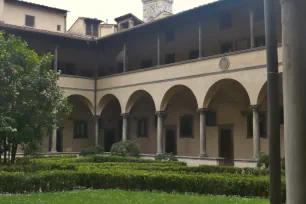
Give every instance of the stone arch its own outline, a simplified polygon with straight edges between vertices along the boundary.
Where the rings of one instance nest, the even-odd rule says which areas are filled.
[[[195,102],[197,107],[198,107],[198,104],[197,99],[193,91],[188,87],[184,85],[176,85],[172,87],[164,94],[160,107],[160,111],[165,111],[167,107],[173,96],[179,93],[184,91],[189,93],[190,95],[191,93],[192,100],[193,98]]]
[[[69,94],[71,95],[67,95],[68,100],[69,99],[72,98],[76,98],[86,105],[89,109],[92,114],[94,115],[94,106],[92,102],[85,96],[78,94]]]
[[[120,112],[121,110],[121,106],[120,102],[116,96],[112,94],[107,94],[103,96],[100,100],[97,106],[97,115],[100,115],[103,111],[106,106],[113,101],[117,101],[120,107]]]
[[[125,112],[128,113],[129,113],[135,104],[140,98],[145,97],[149,97],[152,101],[154,105],[155,108],[155,102],[153,98],[147,91],[143,90],[138,90],[134,92],[130,95],[130,96],[126,105]]]
[[[246,101],[244,101],[246,105],[247,104],[250,105],[251,101],[249,95],[249,94],[244,86],[238,81],[233,79],[227,78],[226,79],[222,79],[214,83],[208,90],[204,99],[203,106],[204,108],[208,108],[212,100],[217,93],[222,90],[227,89],[234,88],[236,93],[240,92],[246,96],[244,97]]]
[[[257,104],[259,105],[263,103],[267,100],[267,82],[265,82],[261,88],[258,94],[257,99]],[[282,73],[279,73],[279,88],[280,100],[280,104],[282,104],[283,92],[283,90],[282,85],[283,87],[282,78]]]

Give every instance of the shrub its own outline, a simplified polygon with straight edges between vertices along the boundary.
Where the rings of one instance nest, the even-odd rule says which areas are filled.
[[[31,142],[23,146],[24,155],[27,156],[31,155],[32,156],[39,156],[41,153],[41,145],[36,142]]]
[[[259,154],[259,158],[257,163],[257,167],[260,168],[264,168],[268,169],[269,167],[269,156],[265,153],[262,152]]]
[[[269,164],[270,166],[269,159],[269,155],[268,155],[265,153],[260,153],[258,163],[257,161],[257,166],[258,168],[262,168],[269,169]],[[281,158],[281,163],[280,163],[282,171],[283,170],[285,170],[285,158]]]
[[[104,148],[100,146],[95,146],[97,147],[91,147],[82,149],[79,155],[82,156],[86,156],[99,154],[103,154],[104,152]]]
[[[111,148],[111,155],[122,156],[139,157],[140,157],[140,153],[138,145],[132,141],[128,140],[129,141],[121,141],[117,143],[113,144],[113,146]]]
[[[269,181],[269,177],[260,177],[248,175],[243,176],[239,175],[205,174],[194,174],[175,172],[155,172],[139,171],[124,169],[94,169],[89,168],[76,171],[41,171],[34,174],[0,172],[0,193],[25,193],[59,191],[71,190],[80,187],[99,189],[153,190],[169,192],[189,192],[201,194],[224,195],[235,195],[251,197],[268,197]],[[285,201],[285,181],[283,177],[282,181],[283,201]]]
[[[155,160],[160,161],[178,161],[178,160],[171,152],[170,154],[166,153],[161,153],[163,154],[158,154],[155,156]]]

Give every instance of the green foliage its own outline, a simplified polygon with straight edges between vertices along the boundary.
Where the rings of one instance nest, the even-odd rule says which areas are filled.
[[[138,157],[140,156],[140,151],[138,145],[134,142],[129,140],[127,141],[121,141],[117,143],[113,144],[113,146],[111,148],[111,155],[123,156]]]
[[[188,192],[202,194],[225,195],[235,195],[251,197],[268,197],[269,181],[268,170],[264,169],[240,168],[231,167],[213,166],[188,167],[180,162],[173,162],[149,160],[127,157],[95,155],[87,157],[77,158],[62,157],[38,158],[24,157],[29,159],[22,165],[17,165],[0,167],[0,193],[25,193],[59,191],[70,190],[82,188],[105,189],[144,190],[155,190],[167,192],[172,192],[174,191],[183,193]],[[285,200],[285,178],[283,175],[282,182],[283,200]]]
[[[79,155],[82,156],[86,156],[99,154],[103,154],[104,152],[104,148],[100,146],[95,146],[97,147],[91,147],[82,149]]]
[[[29,49],[27,43],[20,38],[10,35],[6,35],[0,31],[0,98],[6,100],[0,100],[0,154],[11,149],[12,151],[12,160],[14,160],[18,144],[27,145],[33,142],[40,143],[42,140],[42,135],[54,126],[58,124],[71,110],[70,106],[56,82],[56,74],[51,69],[52,54],[48,54],[43,56],[38,56],[34,51]]]
[[[259,154],[259,158],[257,163],[257,167],[260,168],[264,168],[268,169],[269,167],[269,156],[265,153],[262,152]]]
[[[262,152],[262,153],[259,154],[259,159],[257,163],[257,167],[260,168],[269,169],[270,164],[269,159],[269,155],[266,155],[268,154]],[[281,169],[284,170],[285,170],[285,158],[281,158]]]
[[[41,171],[34,174],[26,174],[18,172],[13,173],[5,172],[0,172],[0,193],[30,193],[42,191],[42,192],[59,191],[72,190],[77,187],[81,187],[97,189],[114,189],[118,188],[128,190],[158,190],[166,192],[172,192],[174,191],[183,193],[190,192],[202,194],[225,195],[229,195],[268,197],[269,181],[268,177],[244,176],[232,174],[231,176],[219,174],[196,174],[172,172],[155,172],[139,171],[124,169],[93,169],[89,168],[75,171],[61,171],[57,170],[51,171]],[[283,179],[282,183],[284,200],[285,198],[285,184]]]
[[[161,153],[163,154],[158,154],[155,156],[155,160],[162,161],[178,161],[178,160],[171,152],[170,154],[166,153]]]
[[[29,144],[24,145],[23,150],[25,156],[31,155],[34,156],[39,156],[41,151],[41,145],[36,142],[32,141],[34,142],[27,143]]]

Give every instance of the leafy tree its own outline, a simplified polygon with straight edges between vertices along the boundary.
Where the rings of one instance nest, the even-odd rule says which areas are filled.
[[[4,153],[4,162],[6,162],[6,152],[11,151],[12,155],[11,162],[14,162],[18,145],[26,145],[34,142],[41,143],[44,134],[54,126],[59,124],[63,117],[71,112],[71,107],[56,82],[57,74],[50,70],[52,59],[52,55],[48,54],[40,56],[28,47],[27,43],[20,38],[0,32],[0,155]]]

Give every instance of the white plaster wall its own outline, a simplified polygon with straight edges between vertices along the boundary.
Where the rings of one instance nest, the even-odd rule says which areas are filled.
[[[69,28],[68,33],[70,33],[80,35],[85,35],[86,33],[86,25],[84,19],[78,18],[80,19],[77,19],[73,25]]]
[[[100,37],[102,37],[116,33],[115,32],[115,25],[107,24],[101,24],[100,27]]]
[[[61,25],[61,30],[60,32],[65,32],[65,20],[66,22],[65,16],[66,14],[48,10],[48,9],[34,7],[23,5],[19,5],[14,3],[6,2],[5,2],[3,19],[5,23],[20,26],[25,26],[25,15],[30,15],[35,16],[35,28],[45,30],[56,32],[60,31],[57,31],[57,25]]]

